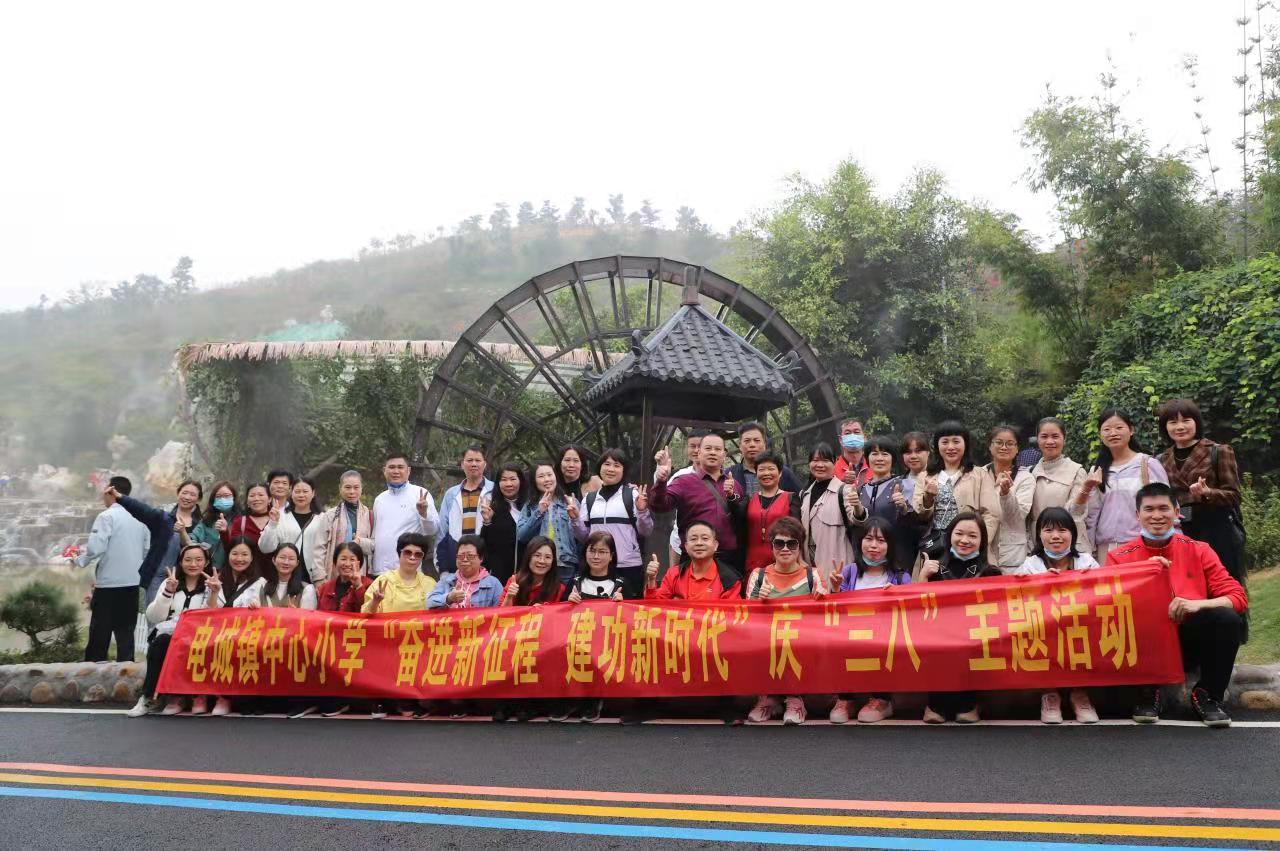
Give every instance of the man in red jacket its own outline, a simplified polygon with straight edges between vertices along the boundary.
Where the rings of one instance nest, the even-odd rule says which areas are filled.
[[[1210,546],[1181,534],[1176,527],[1178,509],[1175,496],[1167,484],[1152,482],[1136,492],[1137,515],[1142,531],[1139,537],[1110,551],[1106,565],[1110,566],[1156,559],[1168,570],[1174,595],[1169,608],[1169,616],[1178,626],[1184,665],[1199,668],[1199,679],[1191,694],[1191,704],[1207,727],[1228,727],[1232,720],[1222,705],[1242,635],[1242,615],[1249,605],[1243,587],[1228,573]],[[1145,687],[1132,716],[1137,723],[1154,723],[1160,719],[1160,695],[1158,687]]]

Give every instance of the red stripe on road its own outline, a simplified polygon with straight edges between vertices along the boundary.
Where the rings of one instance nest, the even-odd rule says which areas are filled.
[[[1002,802],[918,802],[770,797],[524,788],[520,787],[460,785],[240,773],[70,765],[23,762],[0,762],[0,769],[50,773],[176,779],[356,790],[374,790],[541,799],[582,800],[650,804],[654,803],[735,807],[756,807],[805,810],[842,810],[888,812],[945,813],[959,812],[1000,815],[1039,815],[1165,819],[1194,819],[1280,821],[1280,809],[1090,805]]]

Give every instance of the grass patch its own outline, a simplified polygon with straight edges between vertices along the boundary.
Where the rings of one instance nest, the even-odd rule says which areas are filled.
[[[1248,644],[1242,647],[1238,655],[1238,662],[1252,664],[1265,664],[1280,661],[1280,567],[1250,573],[1248,582],[1250,600],[1250,638]]]

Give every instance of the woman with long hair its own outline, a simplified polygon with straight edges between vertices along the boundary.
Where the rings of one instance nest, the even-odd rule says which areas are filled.
[[[576,575],[580,560],[578,543],[574,530],[574,522],[580,510],[578,500],[571,494],[565,493],[556,472],[556,467],[549,461],[540,461],[534,465],[535,495],[530,497],[517,524],[518,540],[526,542],[539,535],[549,538],[554,542],[557,550],[558,577],[566,585]]]
[[[556,475],[563,492],[581,503],[586,494],[599,489],[602,480],[597,476],[592,476],[587,466],[587,455],[584,448],[575,444],[569,444],[561,448],[557,455],[555,466]]]
[[[315,610],[318,604],[315,586],[302,580],[301,556],[298,547],[291,543],[282,543],[276,549],[272,557],[264,566],[264,581],[260,594],[246,603],[249,608],[266,607],[296,608]]]
[[[945,539],[947,547],[939,559],[927,559],[922,566],[920,578],[926,581],[942,581],[980,578],[1000,575],[1000,571],[988,564],[988,550],[989,542],[986,525],[975,512],[963,512],[955,516],[946,530]],[[928,724],[944,723],[947,715],[953,715],[957,723],[966,724],[977,723],[980,719],[977,692],[929,693],[923,719]]]
[[[141,694],[137,703],[128,713],[131,718],[148,714],[156,708],[157,686],[172,636],[181,615],[188,610],[204,608],[209,605],[210,595],[216,596],[220,591],[220,581],[213,571],[208,550],[204,545],[193,543],[182,547],[177,554],[177,565],[164,568],[161,572],[162,580],[155,598],[147,605],[145,616],[151,628],[148,638],[147,668]],[[161,712],[164,716],[182,713],[185,695],[170,695]],[[192,714],[204,714],[208,709],[208,698],[202,695],[191,698]]]
[[[834,477],[836,454],[829,444],[819,443],[813,449],[810,456],[810,472],[813,480],[801,493],[800,518],[807,542],[807,549],[801,556],[820,576],[822,588],[827,588],[833,563],[843,565],[853,561],[855,554],[850,533],[865,523],[868,515],[860,500],[857,487],[847,485]]]
[[[539,606],[560,601],[563,587],[557,577],[555,543],[547,538],[538,536],[528,542],[515,573],[505,585],[501,606]],[[495,705],[491,713],[492,720],[499,723],[507,721],[525,722],[546,713],[546,702],[536,699],[504,700]]]
[[[1078,539],[1082,548],[1091,550],[1085,522],[1087,504],[1079,499],[1087,474],[1084,468],[1065,454],[1066,424],[1058,417],[1044,417],[1036,426],[1037,447],[1042,456],[1031,469],[1030,474],[1034,480],[1031,505],[1027,520],[1027,541],[1034,541],[1034,521],[1049,507],[1066,508],[1077,521]]]
[[[1244,536],[1239,514],[1241,497],[1240,483],[1235,453],[1229,444],[1217,443],[1206,437],[1203,416],[1198,405],[1190,399],[1175,399],[1162,405],[1158,413],[1161,434],[1170,444],[1159,458],[1177,498],[1182,516],[1181,531],[1191,538],[1205,542],[1213,549],[1230,575],[1240,581],[1244,578]]]
[[[482,516],[481,536],[485,540],[490,573],[501,582],[506,583],[516,572],[517,566],[521,561],[522,548],[518,539],[518,523],[527,502],[527,486],[526,473],[520,464],[510,462],[500,465],[491,497],[482,497],[480,509]]]
[[[1103,564],[1110,550],[1139,536],[1141,532],[1134,507],[1136,492],[1150,482],[1169,483],[1164,467],[1153,457],[1144,453],[1137,438],[1133,421],[1126,413],[1114,408],[1102,411],[1097,421],[1102,446],[1095,466],[1090,472],[1076,501],[1086,506],[1086,527],[1096,561]]]
[[[299,554],[300,580],[309,583],[318,583],[327,576],[329,565],[318,562],[315,554],[320,544],[324,524],[312,521],[324,510],[318,499],[316,484],[313,479],[303,476],[295,481],[287,504],[283,512],[273,506],[269,511],[270,521],[263,530],[258,544],[264,554],[274,553],[282,543],[291,543]]]
[[[961,422],[952,420],[941,423],[935,431],[933,439],[933,461],[928,474],[914,492],[913,504],[917,512],[931,522],[926,556],[935,559],[946,551],[946,533],[956,516],[963,513],[975,513],[984,527],[984,541],[997,541],[1000,525],[1000,506],[994,482],[989,476],[974,468],[971,434]]]

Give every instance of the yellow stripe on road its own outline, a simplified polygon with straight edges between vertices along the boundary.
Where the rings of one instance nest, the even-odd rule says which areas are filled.
[[[608,819],[651,819],[719,823],[909,831],[1029,834],[1280,842],[1280,829],[1258,827],[1135,823],[851,816],[747,811],[566,804],[516,800],[488,800],[446,797],[339,792],[321,790],[82,777],[44,776],[0,772],[0,782],[34,785],[121,789],[269,799],[496,812],[506,814],[564,815]]]

